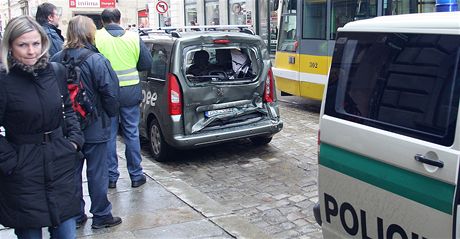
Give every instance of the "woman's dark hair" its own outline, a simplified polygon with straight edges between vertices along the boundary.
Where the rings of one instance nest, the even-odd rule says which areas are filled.
[[[50,3],[42,3],[44,4],[39,5],[37,9],[36,16],[36,21],[41,25],[48,23],[48,16],[54,14],[54,10],[58,8],[54,5]]]
[[[101,14],[101,19],[103,23],[103,24],[116,23],[120,23],[121,14],[119,10],[114,8],[107,8],[106,10],[105,8]]]

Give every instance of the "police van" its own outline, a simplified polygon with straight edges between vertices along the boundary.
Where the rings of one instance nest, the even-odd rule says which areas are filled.
[[[329,78],[320,116],[318,189],[319,201],[314,210],[316,221],[321,225],[324,238],[410,238],[414,239],[431,238],[460,238],[459,197],[458,182],[460,147],[460,121],[458,117],[460,89],[460,12],[386,16],[349,23],[339,30],[335,46]]]

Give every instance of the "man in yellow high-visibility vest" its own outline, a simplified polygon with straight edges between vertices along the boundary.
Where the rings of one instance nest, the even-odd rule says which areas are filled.
[[[109,188],[115,188],[119,176],[116,146],[116,137],[120,122],[121,125],[123,140],[126,146],[125,153],[132,187],[138,187],[144,184],[146,180],[141,164],[140,144],[138,127],[140,116],[140,110],[139,105],[142,99],[141,87],[139,77],[139,71],[149,71],[152,65],[152,58],[147,48],[137,33],[130,31],[126,31],[120,26],[121,12],[117,9],[106,9],[102,12],[101,17],[104,27],[96,32],[96,46],[100,53],[104,55],[110,62],[118,77],[120,86],[119,98],[120,102],[119,117],[112,118],[111,133],[111,139],[108,145]]]

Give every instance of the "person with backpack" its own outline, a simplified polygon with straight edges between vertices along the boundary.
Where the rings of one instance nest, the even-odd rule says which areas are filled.
[[[69,22],[67,33],[67,40],[62,51],[58,52],[51,60],[62,63],[66,66],[63,70],[67,76],[67,86],[73,99],[74,108],[79,118],[86,142],[82,150],[86,160],[86,171],[88,182],[89,195],[91,199],[91,206],[90,211],[93,215],[92,224],[92,229],[111,227],[122,223],[121,218],[112,216],[112,206],[107,196],[108,186],[107,146],[110,136],[111,117],[117,116],[119,107],[118,98],[118,79],[108,60],[98,52],[94,45],[94,39],[96,31],[96,27],[92,20],[85,16],[75,16]],[[78,193],[81,201],[80,214],[77,220],[77,227],[81,226],[87,219],[82,191],[82,170],[85,159],[81,159],[77,172],[77,181]]]
[[[50,42],[49,54],[52,56],[56,53],[62,49],[64,41],[64,37],[62,36],[61,31],[58,27],[59,25],[60,15],[57,10],[57,8],[54,4],[48,3],[42,3],[37,7],[36,18],[37,22],[41,25],[47,34]]]
[[[1,47],[1,57],[6,69],[0,71],[0,128],[4,127],[4,135],[0,134],[0,222],[3,226],[12,228],[19,239],[27,238],[42,238],[42,227],[48,227],[51,238],[72,239],[76,238],[75,219],[79,212],[79,202],[75,192],[75,170],[77,159],[82,157],[80,150],[85,142],[70,101],[69,92],[61,90],[59,82],[64,84],[64,77],[55,72],[47,53],[50,44],[43,28],[32,18],[24,15],[10,20],[7,25]]]
[[[117,9],[110,9],[108,8],[103,10],[101,17],[104,27],[96,32],[96,46],[101,53],[109,60],[119,79],[120,95],[120,116],[112,118],[112,123],[111,140],[109,144],[109,154],[108,158],[109,170],[109,188],[115,188],[119,176],[118,165],[118,160],[116,146],[116,139],[120,122],[124,142],[126,146],[125,152],[128,170],[130,177],[132,187],[138,187],[144,184],[146,180],[141,164],[142,158],[141,159],[139,132],[140,109],[139,105],[142,100],[142,95],[139,75],[139,71],[148,71],[152,66],[152,57],[148,49],[140,38],[138,34],[130,31],[126,31],[120,26],[121,12]]]

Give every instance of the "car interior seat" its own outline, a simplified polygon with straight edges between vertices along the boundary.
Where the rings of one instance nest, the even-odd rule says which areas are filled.
[[[216,60],[217,64],[216,65],[218,69],[218,70],[222,70],[226,72],[232,70],[232,59],[231,50],[229,49],[217,49],[216,52]]]
[[[209,62],[209,54],[206,50],[201,50],[194,53],[193,60],[192,64],[187,71],[187,74],[191,74],[196,76],[201,75],[205,75],[207,74],[206,70],[208,70]]]

